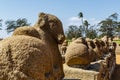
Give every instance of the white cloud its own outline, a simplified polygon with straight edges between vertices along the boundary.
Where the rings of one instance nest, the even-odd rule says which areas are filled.
[[[78,26],[82,24],[81,21],[81,19],[77,17],[72,17],[68,19],[68,23],[67,26],[72,25],[77,25]],[[84,19],[82,20],[86,20],[92,25],[98,24],[100,21],[94,18],[89,18],[91,19]]]
[[[71,17],[67,19],[63,26],[64,26],[64,31],[67,31],[68,30],[68,26],[73,25],[80,26],[82,24],[81,19],[76,16],[72,17]],[[85,18],[82,20],[87,20],[92,27],[92,25],[96,25],[101,21],[96,19],[97,18],[93,18],[85,19]]]
[[[72,25],[77,25],[77,26],[81,24],[81,19],[80,19],[77,17],[72,17],[68,19],[68,23],[67,26]]]
[[[77,17],[72,17],[68,19],[71,21],[79,21],[81,20]]]

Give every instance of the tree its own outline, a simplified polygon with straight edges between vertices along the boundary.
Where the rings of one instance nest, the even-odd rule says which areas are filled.
[[[117,23],[118,15],[119,14],[115,13],[111,15],[110,15],[107,19],[103,20],[99,23],[100,27],[99,31],[103,33],[101,34],[102,36],[107,35],[107,36],[112,38],[115,34],[118,34],[115,32],[119,32],[120,28],[119,30],[120,26],[118,25],[120,25],[118,21]]]
[[[17,28],[21,26],[29,26],[31,24],[29,23],[28,23],[26,18],[21,18],[23,19],[20,18],[15,21],[16,20],[9,20],[4,23],[8,26],[6,26],[7,28],[6,29],[8,33],[12,32],[13,31]]]
[[[102,36],[107,35],[107,37],[108,37],[112,38],[116,33],[117,35],[117,31],[119,34],[120,28],[120,24],[117,20],[117,18],[116,14],[112,15],[114,14],[110,15],[107,19],[103,20],[99,23],[100,27],[100,30],[99,31],[103,33],[100,35],[104,35]]]
[[[116,13],[114,13],[108,17],[113,20],[115,24],[113,25],[117,26],[115,28],[116,35],[120,35],[120,22],[116,21],[118,20],[118,16],[120,16]]]
[[[87,20],[85,20],[83,25],[84,25],[83,29],[85,30],[83,30],[84,32],[85,38],[88,31],[88,26],[90,25]]]
[[[1,29],[2,26],[2,22],[1,24],[2,20],[1,18],[0,20],[0,30],[2,30],[2,27]]]
[[[81,11],[78,15],[78,16],[81,20],[82,24],[82,27],[80,24],[80,26],[82,30],[82,34],[85,38],[84,26],[83,13]]]
[[[66,31],[67,40],[68,39],[69,39],[81,37],[81,31],[78,27],[74,25],[70,25],[68,29],[68,31]]]
[[[82,33],[83,37],[86,37],[88,26],[90,25],[87,20],[83,20],[83,13],[81,11],[78,15],[78,16],[81,20],[82,24],[82,26],[80,26],[82,30]]]
[[[118,14],[116,13],[114,13],[110,15],[109,18],[113,20],[116,20],[116,22],[118,18]]]
[[[103,33],[102,34],[100,34],[104,36],[104,35],[107,35],[108,37],[113,37],[113,34],[114,34],[114,28],[116,27],[114,26],[114,21],[112,19],[109,19],[109,18],[105,20],[104,20],[99,23],[100,27],[99,31]],[[104,34],[104,35],[103,34]]]
[[[83,26],[83,13],[81,11],[78,15],[78,16],[81,20]]]
[[[91,26],[90,26],[88,30],[87,28],[86,37],[92,39],[93,39],[97,37],[98,35],[97,34],[97,30],[95,29],[95,25]]]
[[[120,22],[117,22],[117,27],[115,29],[116,35],[120,35]]]

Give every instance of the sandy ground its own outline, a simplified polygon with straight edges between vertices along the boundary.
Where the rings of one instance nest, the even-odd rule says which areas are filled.
[[[117,46],[116,53],[116,66],[115,71],[113,75],[111,80],[120,80],[120,46]]]

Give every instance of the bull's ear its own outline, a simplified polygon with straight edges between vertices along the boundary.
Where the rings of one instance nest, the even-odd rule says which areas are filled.
[[[48,18],[47,14],[43,13],[40,13],[39,16],[39,18],[37,23],[41,29],[43,27],[48,23]]]

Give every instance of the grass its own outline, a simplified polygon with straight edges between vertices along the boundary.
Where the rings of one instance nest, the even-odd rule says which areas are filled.
[[[115,40],[112,42],[115,42],[119,44],[120,44],[120,40]]]

